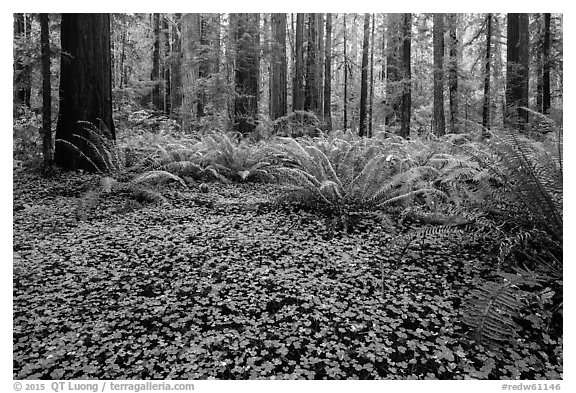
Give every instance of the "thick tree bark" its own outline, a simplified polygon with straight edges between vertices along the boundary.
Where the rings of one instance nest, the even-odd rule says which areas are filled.
[[[403,42],[401,38],[402,32],[401,20],[402,14],[386,14],[387,22],[386,51],[386,65],[385,69],[386,73],[386,106],[385,123],[390,126],[396,124],[402,117],[401,111],[403,91],[402,80],[402,54],[401,54]]]
[[[361,75],[360,109],[359,132],[359,136],[363,137],[367,135],[367,109],[368,87],[368,65],[370,24],[370,14],[366,12],[364,16],[363,41],[362,52]]]
[[[436,13],[434,16],[433,39],[434,65],[434,90],[433,113],[433,131],[436,135],[441,136],[445,134],[444,94],[444,72],[443,68],[444,52],[444,14],[440,13]]]
[[[198,88],[199,72],[199,65],[197,58],[199,52],[200,14],[195,13],[193,14],[184,14],[181,19],[182,25],[182,34],[181,38],[182,54],[181,70],[182,90],[182,108],[181,113],[182,129],[186,132],[190,132],[197,117]]]
[[[343,37],[343,55],[344,59],[343,63],[344,71],[344,94],[343,101],[344,99],[343,106],[343,129],[346,130],[348,123],[348,114],[347,110],[348,104],[348,68],[347,45],[348,47],[347,38],[347,24],[346,13],[344,13],[343,18],[343,24],[344,28]]]
[[[323,117],[323,113],[324,91],[323,87],[324,75],[324,66],[325,68],[324,59],[325,52],[324,41],[324,13],[318,13],[316,19],[317,23],[317,27],[316,31],[317,35],[317,44],[316,75],[318,95],[318,116],[321,120],[322,124],[324,122]]]
[[[521,107],[528,107],[528,86],[529,76],[528,63],[529,59],[528,42],[528,15],[510,13],[508,16],[507,39],[507,62],[506,85],[506,120],[507,126],[521,130],[525,130],[528,119],[528,112]]]
[[[198,72],[199,84],[197,102],[197,117],[200,118],[205,116],[205,108],[207,99],[206,90],[206,81],[210,74],[210,67],[211,63],[210,54],[210,45],[208,21],[207,14],[199,14],[199,41],[200,45],[198,55]]]
[[[551,65],[550,62],[550,54],[551,32],[550,26],[551,22],[551,13],[544,13],[544,26],[543,49],[543,93],[542,92],[543,98],[542,109],[544,113],[548,113],[551,106],[550,72]]]
[[[486,17],[486,49],[485,60],[484,83],[483,108],[483,120],[482,124],[484,128],[489,130],[491,126],[490,108],[491,104],[491,90],[491,80],[490,76],[491,68],[491,52],[492,30],[492,14],[488,13]]]
[[[171,112],[179,111],[182,104],[182,78],[181,74],[182,54],[181,36],[182,32],[182,17],[180,13],[174,15],[174,24],[172,27],[172,41],[173,39],[172,47],[173,59],[171,63],[171,86],[170,90],[171,108]]]
[[[241,13],[235,18],[237,23],[236,30],[236,49],[235,89],[236,91],[234,116],[235,122],[235,129],[242,134],[246,135],[250,133],[255,129],[257,122],[259,91],[258,85],[259,79],[259,63],[260,59],[259,40],[259,14],[253,14]]]
[[[457,14],[449,14],[449,30],[450,38],[449,59],[450,61],[448,74],[450,113],[450,133],[458,133],[458,56],[458,47],[457,24]]]
[[[111,63],[110,38],[110,14],[68,14],[64,13],[61,22],[61,41],[62,53],[61,64],[59,113],[56,131],[56,139],[66,141],[73,144],[87,156],[93,158],[94,154],[88,143],[73,134],[89,139],[84,126],[77,121],[90,122],[97,128],[103,137],[115,140],[115,131],[112,114]],[[56,164],[67,169],[83,169],[94,170],[93,166],[65,143],[56,143],[55,158]]]
[[[311,13],[308,16],[307,52],[306,65],[306,76],[305,93],[304,110],[313,112],[317,115],[320,114],[319,91],[318,58],[318,31],[317,14]]]
[[[163,103],[164,114],[170,115],[171,111],[171,70],[170,66],[169,61],[171,54],[170,30],[167,18],[165,15],[162,19],[162,31],[164,47],[163,66],[163,78],[164,82]]]
[[[374,53],[375,31],[375,14],[372,14],[371,38],[370,51],[370,79],[369,94],[368,125],[368,136],[372,138],[373,132],[373,110],[374,88]]]
[[[160,56],[160,14],[156,13],[152,15],[152,24],[154,41],[153,45],[152,64],[152,69],[150,79],[153,83],[152,96],[152,104],[155,110],[162,111],[163,109],[163,105],[160,86],[161,77]]]
[[[271,53],[270,92],[270,119],[275,120],[287,114],[287,74],[286,35],[286,14],[282,13],[278,13],[271,16],[271,25],[273,45]]]
[[[42,76],[43,82],[43,108],[42,112],[43,126],[43,149],[44,167],[47,169],[51,168],[53,164],[53,146],[51,112],[51,83],[50,60],[49,24],[48,14],[43,13],[39,14],[41,33]]]
[[[29,108],[31,104],[30,100],[31,96],[31,67],[23,62],[21,56],[16,56],[14,63],[14,72],[15,76],[14,83],[15,88],[14,95],[14,102],[17,103],[22,104]],[[14,38],[19,40],[25,45],[30,39],[31,35],[31,18],[29,14],[16,13],[18,14],[14,14]]]
[[[293,94],[293,106],[292,104],[293,111],[302,110],[304,109],[304,47],[304,20],[305,14],[298,13],[296,19],[295,48],[295,66],[294,71]]]
[[[325,60],[324,83],[324,106],[323,110],[325,130],[332,131],[331,106],[331,83],[332,73],[331,69],[332,45],[332,14],[327,12],[326,19]]]
[[[403,13],[403,23],[402,34],[403,38],[402,51],[402,68],[403,72],[402,77],[402,84],[403,88],[401,110],[401,125],[400,136],[407,138],[410,134],[411,110],[411,89],[412,91],[411,82],[411,37],[412,15],[411,13]]]

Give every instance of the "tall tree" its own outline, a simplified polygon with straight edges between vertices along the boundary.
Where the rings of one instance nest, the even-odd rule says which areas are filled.
[[[298,13],[296,19],[295,48],[295,64],[294,71],[293,94],[292,93],[293,102],[292,109],[295,111],[304,109],[304,20],[305,14]]]
[[[386,85],[386,112],[385,121],[386,125],[394,125],[401,117],[401,111],[403,91],[402,74],[402,35],[402,14],[386,14],[386,21],[387,26],[385,39],[386,45],[386,59],[385,63]]]
[[[370,138],[373,134],[373,112],[374,90],[374,52],[375,30],[375,14],[372,14],[371,38],[370,53],[370,76],[369,99],[368,122],[368,135]]]
[[[318,115],[320,114],[320,104],[319,95],[321,83],[318,72],[319,67],[318,62],[319,53],[318,32],[318,15],[314,13],[309,13],[308,16],[307,47],[306,66],[306,79],[305,90],[304,109],[307,111],[311,111]]]
[[[258,83],[259,79],[259,63],[260,59],[259,36],[259,14],[240,13],[236,15],[235,21],[236,53],[235,84],[235,88],[236,92],[234,109],[234,117],[235,129],[242,134],[246,135],[253,131],[256,126],[258,109],[259,89]]]
[[[528,64],[529,58],[528,45],[529,41],[528,36],[528,14],[508,13],[507,40],[507,61],[506,84],[506,113],[507,125],[520,130],[524,130],[528,121],[528,112],[522,108],[528,106],[528,91],[529,73]]]
[[[200,118],[205,116],[205,109],[207,98],[205,84],[206,86],[206,81],[210,74],[210,64],[211,66],[210,52],[209,25],[209,16],[206,14],[199,14],[199,40],[200,46],[197,55],[199,84],[197,102],[197,116]]]
[[[449,24],[449,35],[450,39],[449,52],[449,61],[448,78],[449,92],[450,114],[450,133],[457,133],[458,103],[458,37],[457,32],[458,14],[449,14],[448,20]]]
[[[41,33],[41,46],[42,66],[43,88],[43,108],[42,112],[43,124],[43,149],[44,167],[47,169],[51,168],[53,164],[53,148],[51,112],[51,83],[50,60],[49,22],[48,14],[42,13],[39,14]]]
[[[165,114],[169,115],[171,112],[171,68],[169,62],[170,57],[171,59],[171,49],[170,32],[167,15],[164,15],[162,19],[162,41],[164,45],[163,68],[163,82],[164,86],[163,99],[163,109]]]
[[[287,65],[286,42],[286,30],[287,26],[285,13],[276,13],[271,15],[271,26],[273,43],[271,57],[270,84],[270,103],[269,107],[271,120],[274,120],[287,114]]]
[[[343,59],[344,75],[344,84],[343,89],[344,87],[343,108],[343,129],[346,130],[348,123],[348,110],[347,112],[348,104],[348,77],[349,71],[348,65],[347,48],[348,44],[347,39],[347,24],[346,13],[344,13],[343,18],[343,53],[344,61]]]
[[[410,133],[411,111],[412,100],[411,99],[412,84],[411,75],[411,39],[412,17],[412,13],[403,13],[402,34],[403,39],[402,44],[402,68],[403,72],[402,77],[403,85],[401,111],[401,125],[400,136],[407,138]]]
[[[433,131],[436,135],[440,136],[445,134],[444,94],[444,71],[443,67],[444,57],[444,14],[440,13],[434,14],[433,29],[433,47],[434,69],[434,89],[433,112]]]
[[[15,77],[14,84],[15,88],[14,95],[14,101],[30,108],[31,88],[31,67],[28,61],[24,61],[23,56],[17,54],[15,57],[14,66],[14,73]],[[16,13],[14,16],[14,38],[17,40],[20,47],[26,47],[31,37],[31,18],[30,14]]]
[[[325,50],[325,60],[324,83],[324,99],[323,104],[324,106],[323,111],[325,128],[329,131],[332,129],[331,108],[331,85],[332,73],[331,69],[332,61],[331,63],[332,51],[332,14],[327,12],[326,19],[326,27]]]
[[[161,95],[161,90],[160,86],[161,76],[160,43],[161,39],[160,34],[160,14],[154,13],[152,16],[152,25],[154,41],[153,45],[152,62],[152,69],[150,79],[153,83],[152,96],[152,104],[155,109],[160,111],[163,110],[163,101]]]
[[[171,83],[170,93],[171,107],[172,111],[177,110],[179,111],[182,104],[182,76],[181,72],[182,54],[181,36],[182,32],[182,16],[179,12],[174,15],[174,22],[172,25],[172,60],[170,63],[171,71],[170,69]]]
[[[115,131],[112,114],[111,63],[110,38],[110,14],[73,14],[63,13],[61,21],[61,62],[59,115],[56,130],[56,139],[73,144],[87,157],[94,158],[94,153],[89,142],[90,138],[84,126],[77,121],[91,122],[105,138],[115,140]],[[57,143],[54,158],[57,165],[67,169],[82,169],[94,170],[93,166],[66,143]]]
[[[550,70],[551,66],[550,61],[550,54],[551,32],[550,26],[551,24],[551,13],[544,13],[544,25],[543,46],[542,50],[543,56],[543,86],[542,84],[543,92],[543,98],[542,109],[543,113],[548,113],[551,106],[550,79]]]
[[[491,64],[491,52],[492,30],[492,14],[488,13],[486,17],[486,46],[485,59],[484,82],[483,107],[483,119],[482,124],[484,128],[489,130],[491,126],[490,122],[491,122],[490,114],[491,98],[490,96],[491,92],[491,80],[490,76]]]
[[[182,56],[182,60],[180,65],[182,86],[181,92],[182,96],[181,120],[183,131],[191,131],[194,121],[197,117],[198,86],[199,74],[199,64],[197,60],[199,49],[200,14],[195,13],[193,14],[184,14],[181,19],[182,31],[181,38]]]
[[[368,65],[369,45],[370,23],[370,14],[365,12],[364,18],[363,41],[362,52],[361,75],[360,111],[359,136],[367,136],[367,109],[368,87]]]

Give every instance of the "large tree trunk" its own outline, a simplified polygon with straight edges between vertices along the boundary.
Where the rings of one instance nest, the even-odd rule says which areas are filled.
[[[181,113],[182,129],[186,132],[190,132],[197,117],[199,66],[197,59],[199,48],[200,17],[198,13],[192,14],[184,14],[181,19],[182,23],[182,33],[181,37],[182,55],[181,69],[182,91],[182,108]]]
[[[434,90],[433,113],[433,131],[436,135],[440,136],[445,134],[444,94],[444,72],[443,68],[444,52],[444,14],[440,13],[436,13],[434,16],[433,37],[434,77]]]
[[[449,14],[449,21],[450,42],[449,55],[449,61],[450,59],[448,74],[450,113],[450,133],[458,133],[458,56],[458,47],[457,24],[457,14]]]
[[[402,35],[401,20],[401,14],[386,14],[387,27],[386,46],[386,65],[385,69],[386,75],[386,103],[385,124],[391,126],[396,124],[401,118],[401,111],[403,90],[402,83],[402,57],[401,53],[402,47],[402,41],[400,37]]]
[[[53,147],[51,113],[51,83],[50,60],[49,23],[48,14],[42,13],[39,14],[41,31],[41,44],[42,66],[43,92],[43,108],[42,112],[43,124],[43,149],[44,167],[47,169],[51,168],[53,164]]]
[[[368,86],[368,60],[370,25],[370,14],[365,12],[364,19],[363,38],[361,72],[361,81],[360,104],[359,134],[362,137],[367,135],[367,108]]]
[[[543,94],[542,92],[543,98],[542,109],[544,113],[548,113],[551,106],[550,76],[550,54],[551,32],[550,26],[551,22],[551,13],[544,13],[544,27],[543,48],[542,52],[543,56]]]
[[[304,110],[304,45],[303,47],[304,39],[304,20],[305,14],[298,13],[296,19],[295,48],[295,63],[293,89],[293,111]]]
[[[174,17],[174,24],[172,27],[172,50],[173,58],[170,64],[171,66],[171,86],[170,90],[171,110],[172,112],[180,110],[182,105],[182,76],[181,72],[182,54],[181,36],[182,32],[181,25],[182,27],[182,18],[180,13],[176,13]]]
[[[99,166],[90,144],[86,140],[94,140],[87,134],[86,127],[77,121],[91,122],[105,138],[115,140],[115,131],[112,114],[111,63],[110,38],[110,14],[68,14],[64,13],[61,22],[61,45],[62,49],[61,64],[59,113],[55,138],[73,144],[85,155]],[[95,169],[92,165],[66,143],[56,143],[55,160],[57,165],[67,169]]]
[[[200,46],[198,54],[198,73],[199,83],[196,114],[198,118],[205,117],[205,107],[207,102],[206,85],[207,80],[210,74],[210,67],[211,63],[210,54],[210,46],[208,20],[207,14],[199,14],[199,38]]]
[[[317,115],[320,115],[319,96],[318,63],[318,36],[317,29],[318,25],[317,20],[317,14],[311,13],[308,16],[307,52],[306,65],[306,76],[305,95],[304,110],[313,112]]]
[[[282,13],[278,13],[271,16],[271,24],[273,47],[272,45],[271,56],[270,89],[270,119],[275,120],[287,114],[287,82],[286,78],[287,68],[286,45],[286,14]]]
[[[488,13],[486,17],[486,47],[485,60],[484,83],[483,108],[483,120],[482,124],[484,128],[489,130],[491,126],[490,111],[491,102],[490,95],[491,94],[490,87],[491,51],[492,29],[492,14]]]
[[[348,47],[347,38],[347,24],[346,13],[344,13],[343,18],[344,33],[343,36],[343,53],[344,61],[343,59],[344,75],[344,94],[343,101],[344,99],[343,106],[343,129],[346,130],[348,123],[348,114],[347,110],[348,104],[348,68],[347,45]]]
[[[30,100],[31,96],[31,66],[23,61],[22,56],[16,55],[14,63],[14,88],[14,102],[17,103],[22,104],[29,108],[31,104]],[[14,38],[19,40],[24,46],[29,42],[31,35],[31,18],[30,14],[16,13],[18,14],[14,14]]]
[[[236,20],[236,49],[235,89],[236,91],[234,116],[235,122],[235,129],[239,132],[244,135],[250,134],[255,128],[257,123],[259,91],[258,85],[259,79],[259,63],[260,59],[259,40],[259,14],[254,14],[242,13],[237,15]]]
[[[152,59],[152,69],[150,79],[153,83],[152,96],[152,104],[155,110],[162,111],[163,109],[163,105],[160,86],[161,77],[160,56],[160,14],[154,13],[152,16],[152,24],[154,40]]]
[[[528,119],[528,112],[521,107],[528,107],[528,86],[529,76],[528,63],[529,59],[528,42],[528,14],[509,13],[508,16],[507,39],[507,62],[506,85],[506,112],[507,126],[521,130],[525,130]]]
[[[327,12],[326,19],[326,30],[325,53],[324,89],[324,106],[323,110],[325,129],[329,131],[332,130],[331,107],[331,83],[332,73],[331,69],[332,43],[332,14]]]
[[[368,136],[372,138],[373,132],[373,110],[374,88],[374,52],[375,30],[375,14],[372,14],[371,40],[370,49],[370,79],[369,94],[368,125]]]
[[[400,110],[401,112],[401,125],[400,136],[407,138],[410,134],[411,110],[411,37],[412,15],[411,13],[403,13],[403,23],[402,34],[403,38],[402,51],[402,68],[403,72],[402,77],[402,84],[403,88],[402,97],[402,102]]]
[[[165,114],[170,115],[171,111],[171,103],[170,99],[171,95],[171,71],[170,67],[169,60],[171,56],[171,52],[170,31],[168,21],[166,15],[162,19],[162,33],[164,46],[163,67],[163,80],[164,84],[163,101],[163,108]]]

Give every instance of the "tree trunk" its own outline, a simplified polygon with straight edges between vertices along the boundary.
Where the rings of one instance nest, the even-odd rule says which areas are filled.
[[[182,88],[182,108],[181,113],[182,129],[186,132],[190,132],[197,117],[199,66],[197,59],[199,51],[199,14],[195,13],[193,14],[184,14],[181,19],[182,23],[182,34],[181,38],[182,54],[181,70]]]
[[[363,137],[367,135],[367,109],[368,87],[368,65],[370,24],[370,14],[366,12],[364,16],[363,41],[362,52],[361,75],[360,109],[359,130],[359,136]]]
[[[171,54],[170,31],[167,18],[165,15],[162,20],[162,31],[164,47],[163,66],[163,78],[164,82],[163,103],[164,114],[170,115],[171,111],[171,104],[170,100],[171,92],[171,71],[169,61]]]
[[[49,25],[48,14],[42,13],[38,15],[40,19],[41,37],[42,73],[43,83],[43,108],[42,112],[43,124],[43,151],[44,165],[45,169],[51,168],[53,164],[53,144],[52,133],[51,110],[51,82],[50,59]]]
[[[112,114],[111,63],[110,38],[110,14],[71,14],[63,13],[61,21],[61,64],[59,113],[55,138],[73,144],[85,155],[98,165],[94,152],[87,140],[93,140],[84,126],[77,121],[91,122],[98,130],[102,137],[115,140],[115,131]],[[54,156],[56,164],[66,169],[80,169],[95,170],[92,165],[66,143],[57,143]]]
[[[182,103],[182,78],[181,74],[182,52],[181,38],[182,30],[182,18],[180,13],[176,13],[174,19],[174,24],[172,27],[172,51],[173,59],[171,62],[171,86],[170,91],[171,107],[171,111],[180,110]]]
[[[348,95],[348,69],[347,46],[347,32],[346,13],[344,13],[343,18],[344,33],[343,38],[343,55],[344,59],[343,63],[344,71],[344,95],[343,100],[344,98],[343,109],[343,130],[347,130],[348,121],[347,117]]]
[[[323,88],[324,74],[324,66],[325,68],[324,59],[325,52],[324,43],[324,14],[320,12],[317,16],[317,27],[316,31],[317,35],[317,43],[316,76],[317,85],[316,85],[318,92],[318,116],[321,120],[321,124],[324,122],[323,117],[323,112],[324,92]]]
[[[492,14],[488,13],[486,17],[486,48],[485,61],[484,84],[483,107],[483,120],[482,124],[485,129],[489,130],[491,126],[490,108],[491,104],[490,78],[491,60],[491,51],[492,29]]]
[[[386,79],[385,124],[390,126],[396,124],[402,117],[401,111],[403,91],[402,82],[402,58],[401,51],[403,46],[400,37],[402,35],[401,20],[401,14],[387,14],[386,60]]]
[[[210,46],[208,22],[207,14],[199,14],[199,41],[200,45],[198,54],[198,75],[199,81],[197,103],[197,108],[196,112],[199,119],[205,116],[205,108],[207,99],[206,90],[206,83],[210,73]]]
[[[403,69],[402,82],[403,90],[401,110],[401,125],[400,136],[407,138],[410,134],[411,110],[411,37],[412,17],[412,13],[405,13],[403,16],[403,25],[402,34],[403,38],[402,53],[402,71]]]
[[[325,55],[324,88],[324,106],[323,111],[325,128],[328,132],[332,130],[331,107],[331,83],[332,73],[331,69],[332,45],[332,14],[327,12],[326,19],[326,27],[325,50]]]
[[[449,14],[449,20],[450,42],[449,57],[450,61],[449,66],[449,92],[450,114],[450,133],[458,133],[458,56],[458,45],[457,26],[458,14]]]
[[[271,15],[271,27],[273,44],[271,54],[270,91],[270,119],[275,120],[287,114],[287,82],[286,78],[287,68],[286,41],[286,13],[277,13]]]
[[[258,87],[259,77],[259,63],[260,59],[259,52],[259,14],[255,14],[241,13],[235,18],[237,23],[236,28],[236,54],[235,87],[236,92],[234,116],[235,122],[235,129],[239,132],[244,135],[250,134],[256,126],[257,122],[259,91]]]
[[[160,63],[160,14],[154,13],[152,17],[154,43],[153,46],[152,65],[152,69],[150,78],[153,83],[152,96],[152,104],[155,110],[162,111],[163,109],[163,104],[160,91],[161,72]]]
[[[373,110],[374,88],[374,52],[375,30],[375,14],[372,14],[371,40],[370,49],[370,78],[369,95],[368,126],[368,136],[371,137],[373,136]]]
[[[23,61],[22,56],[16,55],[14,63],[14,73],[15,77],[14,84],[15,89],[14,94],[14,102],[17,103],[22,104],[29,108],[31,104],[30,100],[31,96],[31,67]],[[31,34],[31,19],[29,14],[16,13],[18,14],[14,14],[14,38],[20,41],[23,46],[26,46],[29,42]]]
[[[304,20],[305,14],[298,13],[296,18],[295,51],[295,63],[293,89],[293,111],[302,110],[304,109],[304,49],[303,45],[304,35]]]
[[[528,120],[528,112],[521,108],[528,106],[528,82],[529,78],[528,67],[529,56],[528,45],[528,14],[509,13],[508,16],[507,39],[507,62],[506,85],[506,112],[507,126],[523,131],[526,127]]]
[[[445,134],[444,96],[444,74],[443,70],[444,50],[444,14],[440,13],[436,13],[434,16],[433,37],[434,77],[434,90],[433,113],[433,131],[437,136],[441,136]]]
[[[551,22],[551,13],[544,13],[544,26],[543,49],[543,93],[542,92],[543,100],[542,107],[544,114],[548,113],[551,107],[551,100],[550,77],[550,54],[551,32],[550,26]]]
[[[318,63],[318,50],[317,15],[311,12],[308,16],[307,52],[306,67],[306,76],[305,93],[304,110],[313,112],[317,115],[320,115],[319,96]]]

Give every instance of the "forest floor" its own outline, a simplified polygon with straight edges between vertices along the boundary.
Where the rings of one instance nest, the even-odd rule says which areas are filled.
[[[13,378],[50,379],[208,379],[465,379],[562,379],[562,338],[535,343],[526,334],[514,342],[498,348],[471,340],[462,321],[462,300],[482,277],[492,276],[494,261],[479,247],[451,236],[435,237],[410,247],[401,260],[388,242],[393,233],[407,230],[397,222],[392,229],[375,216],[363,217],[352,233],[330,232],[323,218],[310,212],[276,208],[272,202],[279,189],[276,185],[208,183],[208,193],[193,187],[187,190],[170,187],[163,189],[170,205],[133,204],[121,193],[108,194],[90,211],[78,212],[78,202],[97,176],[63,172],[47,180],[27,168],[14,170],[13,250],[14,254],[13,319]]]

